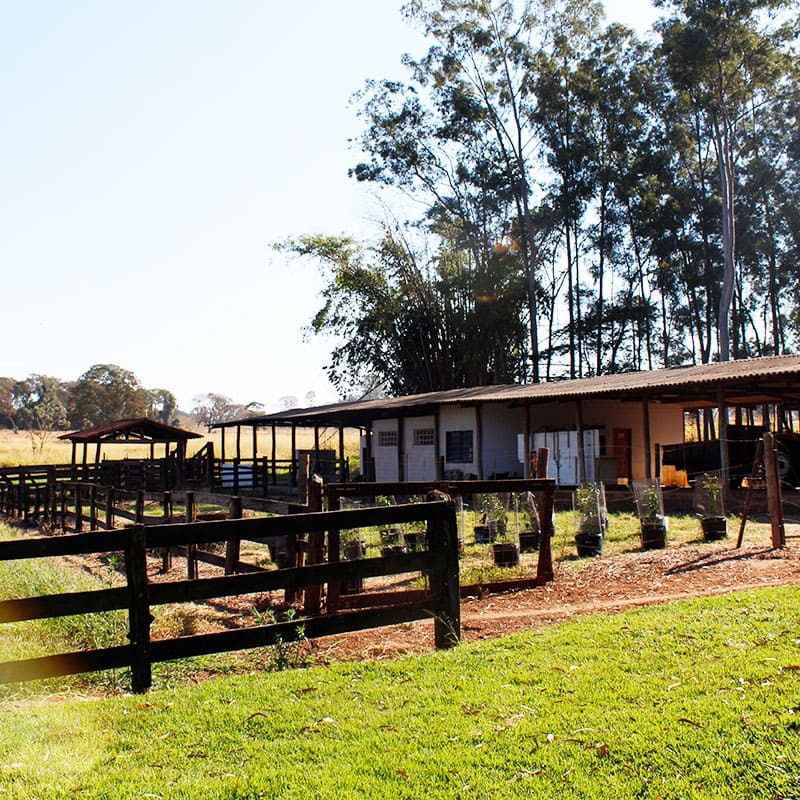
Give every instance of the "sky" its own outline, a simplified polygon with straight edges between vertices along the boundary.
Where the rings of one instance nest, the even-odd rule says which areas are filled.
[[[73,381],[94,364],[111,362],[135,373],[144,387],[170,389],[187,412],[201,393],[221,393],[237,403],[261,402],[268,412],[279,408],[284,397],[297,397],[301,405],[335,401],[336,393],[323,372],[333,343],[304,332],[320,303],[322,279],[316,266],[275,252],[272,244],[306,233],[369,235],[379,206],[371,190],[348,177],[347,170],[360,159],[350,140],[361,132],[352,96],[368,78],[405,78],[400,55],[424,53],[426,41],[402,19],[399,0],[309,0],[291,3],[274,0],[72,0],[0,0],[0,290],[3,294],[0,375],[21,379],[35,372]],[[606,0],[607,20],[621,21],[644,33],[657,15],[646,0]]]

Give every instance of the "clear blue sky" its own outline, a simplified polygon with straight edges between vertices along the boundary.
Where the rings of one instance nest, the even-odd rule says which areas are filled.
[[[125,2],[114,0],[0,0],[0,265],[3,339],[0,375],[22,378],[36,371],[72,381],[93,364],[111,362],[135,372],[146,388],[170,388],[187,411],[195,395],[215,391],[241,403],[259,401],[274,410],[282,396],[315,393],[318,403],[336,398],[322,371],[331,343],[304,338],[303,329],[319,305],[320,280],[313,265],[283,259],[269,245],[297,233],[363,233],[375,205],[368,190],[346,177],[358,155],[347,142],[361,130],[349,99],[368,77],[406,77],[399,60],[402,52],[421,53],[425,43],[401,20],[399,0],[308,0],[298,4],[269,0],[176,0]],[[607,16],[645,31],[656,15],[646,0],[606,1]]]

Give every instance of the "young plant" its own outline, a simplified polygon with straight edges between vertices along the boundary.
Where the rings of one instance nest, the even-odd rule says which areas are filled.
[[[579,514],[580,520],[579,525],[581,533],[603,533],[607,525],[607,517],[605,509],[605,500],[602,484],[594,483],[581,484],[575,491],[574,496],[575,509]]]
[[[722,482],[719,474],[705,473],[702,477],[701,487],[702,489],[702,500],[698,507],[703,517],[717,517],[724,516],[724,509],[722,487]]]

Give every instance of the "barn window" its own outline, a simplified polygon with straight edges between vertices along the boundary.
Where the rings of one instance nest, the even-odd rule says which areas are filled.
[[[378,447],[392,447],[396,448],[398,445],[398,433],[394,430],[383,430],[378,432]]]
[[[435,445],[435,433],[433,428],[421,428],[413,430],[413,445],[420,447],[430,447]]]
[[[445,461],[452,463],[457,463],[468,464],[473,462],[473,430],[465,430],[463,431],[446,431],[446,448]]]

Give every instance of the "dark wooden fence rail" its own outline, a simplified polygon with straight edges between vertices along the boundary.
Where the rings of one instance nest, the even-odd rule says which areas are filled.
[[[436,647],[450,647],[460,639],[458,547],[454,502],[443,495],[424,503],[354,510],[295,514],[289,516],[152,526],[137,525],[123,530],[0,541],[0,561],[94,553],[123,552],[127,583],[126,587],[0,601],[0,623],[127,609],[129,617],[129,644],[0,663],[0,682],[7,683],[130,666],[133,692],[144,692],[151,684],[151,665],[156,662],[220,652],[264,646],[297,638],[300,625],[304,636],[311,638],[433,617]],[[217,541],[248,540],[265,541],[282,536],[305,537],[342,529],[419,521],[427,522],[427,551],[218,577],[165,583],[149,583],[147,572],[147,550],[195,546]],[[150,629],[152,606],[283,589],[290,591],[370,577],[405,573],[426,570],[430,585],[429,598],[378,609],[320,614],[295,621],[168,640],[151,640]]]

